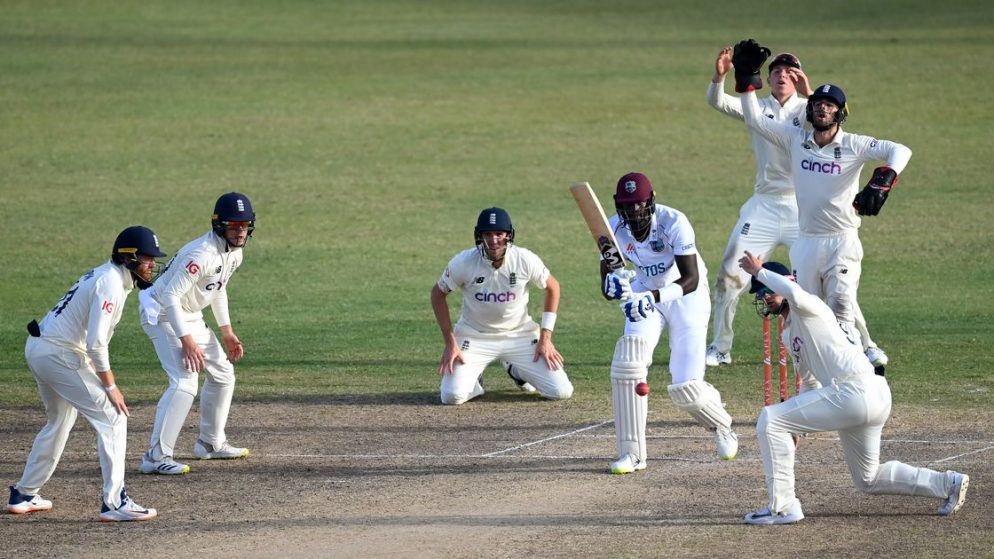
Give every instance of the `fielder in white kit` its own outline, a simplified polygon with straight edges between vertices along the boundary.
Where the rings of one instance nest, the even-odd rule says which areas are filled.
[[[458,405],[484,394],[483,371],[493,361],[499,360],[520,389],[527,392],[536,391],[547,399],[564,399],[572,397],[573,387],[563,368],[563,358],[552,342],[560,295],[559,283],[536,254],[514,244],[515,230],[506,210],[494,207],[482,210],[474,230],[475,248],[466,250],[453,257],[431,291],[431,304],[445,344],[439,367],[441,400],[443,404]],[[528,314],[529,285],[545,290],[544,310],[541,325],[535,323]],[[461,315],[453,329],[446,295],[457,289],[462,291]]]
[[[231,278],[242,262],[244,248],[255,227],[255,214],[249,200],[243,193],[231,192],[217,198],[212,219],[212,230],[184,246],[171,261],[154,287],[141,295],[141,324],[152,342],[169,383],[158,404],[149,449],[142,457],[140,471],[145,474],[179,475],[189,472],[189,466],[174,460],[175,445],[198,390],[199,371],[206,373],[200,401],[200,431],[192,452],[197,459],[233,459],[248,456],[250,450],[229,445],[225,430],[235,386],[234,363],[245,355],[242,343],[232,329],[228,307],[227,290]],[[221,341],[204,321],[202,310],[210,306],[221,333]]]
[[[790,434],[838,431],[845,459],[856,489],[869,494],[888,494],[933,497],[944,501],[938,511],[941,516],[959,511],[965,501],[969,480],[967,475],[952,471],[940,472],[893,461],[880,464],[880,442],[882,429],[891,412],[891,393],[885,377],[874,374],[873,365],[866,359],[859,345],[841,329],[834,312],[819,298],[807,292],[794,282],[783,263],[764,262],[747,251],[740,261],[741,267],[754,277],[751,292],[756,294],[757,308],[761,314],[782,316],[785,324],[780,338],[790,352],[796,372],[817,380],[821,387],[806,390],[784,402],[763,408],[757,423],[758,440],[765,473],[769,501],[766,506],[745,516],[745,522],[751,524],[791,524],[804,518],[801,504],[795,493],[794,462],[795,445]]]
[[[749,133],[757,167],[753,196],[741,206],[738,220],[732,231],[716,278],[712,321],[713,335],[707,351],[706,363],[709,367],[730,364],[734,333],[733,322],[739,298],[749,285],[749,277],[738,265],[738,258],[746,250],[767,260],[780,245],[790,249],[798,237],[798,213],[789,150],[773,143],[751,128]],[[772,94],[759,100],[760,111],[767,119],[800,129],[805,127],[807,100],[797,94],[800,89],[806,96],[813,93],[798,57],[789,53],[779,53],[768,66],[768,80]],[[725,47],[720,51],[715,63],[715,73],[708,87],[707,102],[720,113],[744,121],[741,99],[724,93],[725,78],[732,69],[732,47]],[[887,365],[887,356],[871,339],[858,303],[854,301],[855,326],[861,335],[865,352],[875,365]]]
[[[669,327],[670,371],[672,382],[668,387],[669,396],[678,409],[689,414],[714,434],[719,458],[732,460],[737,452],[737,437],[732,428],[732,419],[725,409],[717,389],[705,381],[705,358],[710,302],[705,263],[697,251],[695,233],[686,215],[675,209],[657,203],[649,178],[642,173],[632,172],[619,178],[614,199],[617,212],[608,222],[626,259],[635,265],[634,275],[625,271],[611,272],[603,259],[600,267],[605,299],[621,300],[626,319],[623,336],[617,342],[611,367],[612,399],[616,430],[618,459],[610,466],[612,474],[626,474],[645,469],[647,456],[646,441],[647,397],[636,392],[636,386],[646,381],[654,350],[665,328]]]
[[[138,505],[127,494],[124,483],[128,408],[110,365],[108,347],[121,316],[128,296],[136,285],[143,290],[152,285],[153,273],[158,266],[155,258],[164,257],[155,234],[144,226],[133,226],[122,231],[115,240],[110,261],[84,274],[40,322],[32,321],[28,326],[29,336],[25,348],[26,360],[36,380],[48,421],[35,439],[21,479],[11,488],[7,511],[16,515],[52,509],[52,502],[41,497],[38,492],[52,476],[59,462],[78,414],[82,414],[94,428],[103,481],[103,497],[99,521],[110,522],[147,520],[156,517],[156,510]]]
[[[864,343],[855,323],[858,307],[856,303],[862,264],[863,250],[858,233],[861,215],[877,215],[911,157],[911,149],[898,143],[844,132],[841,128],[848,114],[845,94],[838,86],[827,84],[818,87],[807,100],[806,117],[814,129],[810,131],[776,122],[764,117],[757,101],[755,90],[763,87],[757,73],[770,52],[751,40],[737,44],[735,56],[737,91],[741,92],[743,114],[748,125],[764,137],[785,150],[789,150],[798,206],[800,235],[790,251],[790,260],[796,272],[798,284],[805,290],[822,298],[835,313],[840,323],[854,339]],[[885,166],[877,167],[865,188],[860,192],[858,182],[863,165],[870,161],[886,161]],[[882,375],[886,359],[875,359],[871,352],[866,353]]]

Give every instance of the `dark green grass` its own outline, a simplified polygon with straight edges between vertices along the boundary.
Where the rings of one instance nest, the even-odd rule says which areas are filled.
[[[745,128],[708,108],[703,98],[717,49],[747,36],[800,55],[813,82],[835,81],[848,92],[853,115],[846,129],[904,142],[916,154],[880,218],[865,220],[862,236],[866,251],[860,300],[873,335],[892,357],[889,373],[898,401],[939,406],[989,407],[992,376],[992,237],[989,133],[994,117],[988,97],[994,81],[984,69],[994,53],[994,11],[985,2],[879,2],[847,9],[791,3],[661,2],[7,2],[0,20],[0,221],[0,404],[36,404],[36,387],[23,362],[24,322],[42,315],[83,271],[103,261],[118,230],[138,222],[156,229],[168,253],[207,230],[213,199],[230,189],[249,193],[260,217],[257,234],[231,287],[232,316],[249,354],[239,366],[239,398],[271,399],[390,393],[398,396],[433,393],[441,341],[428,302],[428,291],[451,256],[469,246],[474,218],[482,207],[499,204],[512,212],[520,244],[539,252],[564,287],[556,339],[577,385],[576,403],[608,412],[607,369],[622,315],[597,294],[596,255],[566,186],[588,179],[607,203],[615,178],[635,168],[652,176],[661,201],[686,211],[696,225],[699,244],[713,276],[738,209],[750,192],[754,169]],[[165,385],[150,344],[138,327],[133,299],[112,343],[112,361],[129,398],[154,401]],[[744,300],[736,321],[735,364],[709,376],[735,408],[748,411],[759,398],[759,323]],[[661,389],[664,342],[652,373]]]

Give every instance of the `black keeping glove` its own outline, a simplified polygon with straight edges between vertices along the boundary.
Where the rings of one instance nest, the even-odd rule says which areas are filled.
[[[896,172],[890,167],[883,166],[875,169],[870,180],[863,190],[857,194],[853,202],[858,214],[862,216],[874,216],[878,215],[887,198],[892,187],[896,186],[899,180]]]
[[[740,41],[734,48],[732,58],[736,80],[735,91],[741,93],[762,89],[763,85],[760,72],[763,65],[771,53],[770,49],[762,46],[752,39]]]

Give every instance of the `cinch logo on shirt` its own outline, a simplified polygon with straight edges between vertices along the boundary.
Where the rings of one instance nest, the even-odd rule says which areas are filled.
[[[503,293],[483,292],[475,293],[475,300],[486,303],[504,303],[516,300],[516,294],[510,291]]]
[[[841,175],[842,168],[837,162],[825,163],[818,162],[810,159],[806,159],[801,162],[801,168],[804,170],[816,173],[829,174],[837,174]]]

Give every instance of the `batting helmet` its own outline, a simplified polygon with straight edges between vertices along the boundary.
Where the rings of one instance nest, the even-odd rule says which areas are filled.
[[[225,234],[225,222],[248,222],[248,233],[250,237],[254,230],[256,217],[249,199],[243,194],[236,192],[231,192],[221,196],[217,199],[212,217],[212,228],[217,235],[224,238]]]
[[[839,108],[835,116],[835,123],[841,126],[845,121],[849,115],[849,111],[845,94],[842,89],[837,86],[830,84],[824,84],[815,89],[815,91],[808,99],[806,109],[806,118],[809,123],[813,123],[813,115],[814,103],[818,100],[826,100],[831,102]]]
[[[776,55],[768,66],[768,71],[771,72],[777,66],[782,65],[791,67],[801,69],[801,64],[798,58],[794,55],[790,53],[785,52]]]
[[[510,217],[506,210],[496,207],[492,207],[484,210],[479,215],[474,231],[474,241],[477,246],[482,242],[484,232],[491,231],[504,231],[508,233],[508,241],[513,242],[515,231]]]
[[[123,265],[130,271],[137,286],[141,289],[145,289],[151,286],[152,282],[139,275],[136,271],[140,264],[138,255],[154,258],[166,257],[166,253],[161,251],[157,237],[153,231],[143,226],[132,226],[125,229],[117,236],[112,249],[112,260],[115,264]]]
[[[649,227],[654,210],[655,200],[654,190],[648,177],[642,173],[631,172],[622,176],[618,181],[614,198],[616,211],[631,231],[637,235]]]

